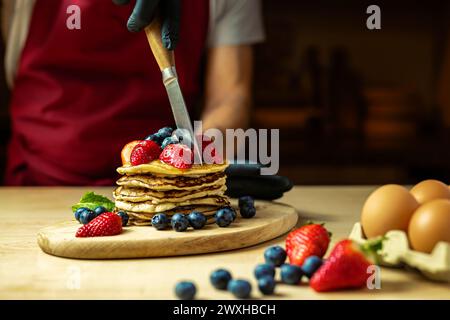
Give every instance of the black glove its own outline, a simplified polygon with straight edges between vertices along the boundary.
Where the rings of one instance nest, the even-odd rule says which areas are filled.
[[[169,50],[174,50],[178,42],[180,22],[181,12],[181,0],[137,0],[133,11],[128,20],[127,26],[129,31],[134,32],[139,32],[149,25],[155,17],[159,9],[162,21],[161,30],[161,35],[163,46]],[[115,4],[120,5],[128,4],[131,0],[112,0]]]
[[[287,177],[279,176],[264,176],[260,175],[261,164],[232,164],[226,169],[227,179],[227,189],[226,194],[231,197],[236,198],[247,195],[257,199],[274,200],[282,197],[284,193],[292,189],[293,185],[291,181]]]

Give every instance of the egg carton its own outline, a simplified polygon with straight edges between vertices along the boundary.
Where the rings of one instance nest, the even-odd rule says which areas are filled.
[[[436,244],[433,250],[430,254],[416,251],[410,249],[407,234],[399,230],[394,230],[386,233],[386,238],[383,242],[383,247],[378,256],[380,264],[389,267],[409,267],[417,270],[427,278],[432,280],[439,281],[450,282],[450,243],[446,242],[440,242]],[[365,237],[360,223],[356,223],[351,232],[349,238],[361,244],[365,243],[367,240]]]

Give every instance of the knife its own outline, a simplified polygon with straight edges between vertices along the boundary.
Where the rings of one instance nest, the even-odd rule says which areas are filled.
[[[147,27],[145,29],[146,36],[151,49],[161,71],[162,75],[162,80],[167,92],[172,111],[176,125],[181,132],[183,139],[182,143],[189,146],[193,145],[194,155],[194,163],[202,165],[202,156],[197,143],[196,142],[192,124],[179,84],[175,64],[174,52],[167,50],[163,45],[161,39],[161,23],[159,19],[155,18],[153,22]]]

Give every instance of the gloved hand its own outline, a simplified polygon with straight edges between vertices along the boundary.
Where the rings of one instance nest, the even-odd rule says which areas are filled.
[[[181,10],[181,0],[137,0],[133,11],[129,18],[127,25],[129,31],[134,32],[138,32],[142,30],[151,23],[159,9],[162,21],[161,30],[161,35],[163,46],[169,50],[174,50],[178,42]],[[115,4],[120,5],[128,4],[131,0],[112,0]]]

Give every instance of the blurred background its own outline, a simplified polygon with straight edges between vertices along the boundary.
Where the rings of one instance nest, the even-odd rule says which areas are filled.
[[[263,4],[267,40],[255,48],[254,110],[251,125],[256,128],[280,128],[281,137],[280,154],[281,167],[280,174],[287,175],[297,184],[352,184],[413,183],[426,178],[434,178],[449,182],[450,172],[450,3],[446,1],[376,1],[381,8],[382,30],[367,30],[366,25],[366,9],[371,3],[363,1],[339,1],[264,0]],[[5,150],[9,135],[8,96],[2,63],[0,85],[0,181],[5,162]],[[0,50],[3,62],[4,48]]]

